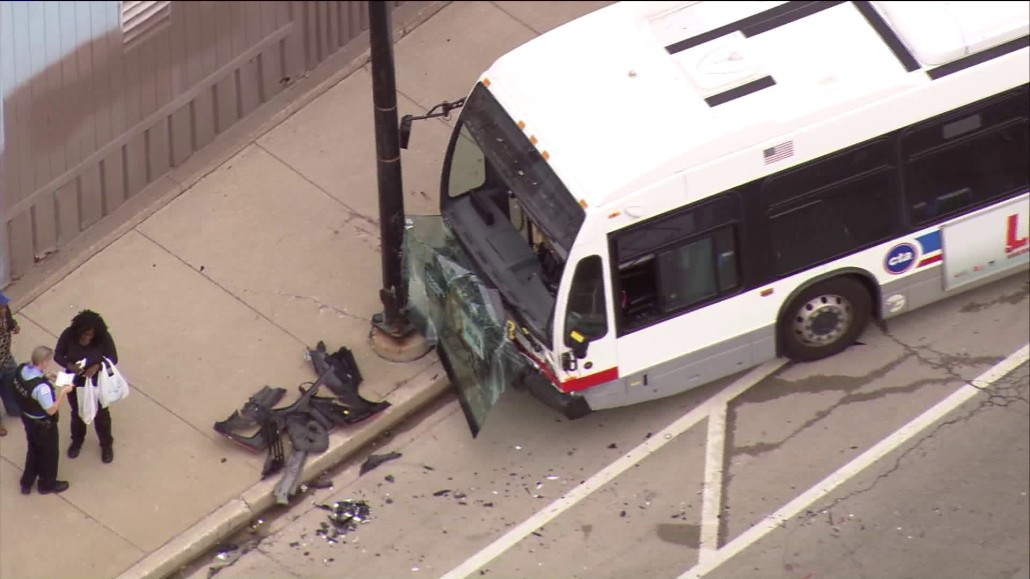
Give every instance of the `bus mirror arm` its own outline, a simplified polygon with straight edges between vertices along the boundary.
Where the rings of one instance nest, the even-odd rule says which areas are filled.
[[[466,103],[464,97],[455,101],[445,101],[434,106],[424,115],[418,116],[410,115],[405,115],[401,118],[398,130],[399,147],[407,150],[413,121],[442,117],[448,120],[452,110],[462,107]]]

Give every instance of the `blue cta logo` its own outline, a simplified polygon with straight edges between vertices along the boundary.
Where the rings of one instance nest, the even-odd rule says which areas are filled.
[[[884,267],[886,271],[892,274],[901,274],[909,270],[916,263],[916,249],[911,243],[903,243],[893,247],[888,251],[884,260]]]

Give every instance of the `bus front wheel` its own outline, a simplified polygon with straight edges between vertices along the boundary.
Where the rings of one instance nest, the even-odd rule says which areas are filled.
[[[850,277],[838,277],[814,285],[806,289],[793,299],[782,315],[778,325],[781,338],[782,353],[788,358],[797,362],[813,361],[837,354],[855,342],[865,329],[870,319],[872,306],[870,295],[861,282]]]

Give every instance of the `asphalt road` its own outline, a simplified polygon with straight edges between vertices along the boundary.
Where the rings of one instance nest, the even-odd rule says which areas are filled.
[[[439,577],[462,565],[476,577],[678,577],[693,571],[712,578],[817,577],[1030,577],[1028,493],[1030,482],[1030,417],[1027,364],[991,382],[970,382],[1030,342],[1030,280],[1022,274],[869,329],[857,345],[835,358],[809,364],[774,366],[762,381],[739,376],[666,400],[566,421],[520,392],[507,392],[477,439],[472,440],[456,400],[446,400],[382,441],[371,452],[399,451],[403,456],[359,477],[357,462],[332,473],[333,489],[310,492],[290,510],[233,541],[249,550],[217,577]],[[329,513],[312,505],[346,499],[367,500],[372,519],[333,544],[318,534]],[[959,400],[916,428],[914,419],[950,400]],[[205,559],[182,576],[204,578],[215,559]],[[716,403],[729,392],[740,392],[728,403]]]

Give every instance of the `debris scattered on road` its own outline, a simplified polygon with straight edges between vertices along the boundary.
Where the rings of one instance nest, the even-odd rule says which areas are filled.
[[[377,454],[369,455],[360,468],[359,475],[363,475],[386,462],[397,459],[402,457],[402,454],[398,452],[389,452],[391,453],[377,455]]]
[[[612,443],[606,448],[611,449],[616,449],[617,447],[616,443]]]
[[[208,567],[207,574],[207,578],[210,579],[224,569],[233,565],[244,555],[258,545],[258,540],[253,540],[240,545],[232,543],[224,543],[217,546],[213,564]]]
[[[432,467],[427,465],[423,465],[423,469],[427,470],[428,471],[433,471],[436,470]]]
[[[395,481],[395,477],[391,474],[389,474],[384,477],[385,482],[394,483]]]
[[[329,543],[345,542],[344,538],[347,534],[356,530],[358,525],[366,523],[370,520],[371,509],[364,500],[343,500],[335,502],[331,505],[323,504],[315,504],[318,508],[329,511],[328,519],[332,524],[331,526],[323,522],[315,534],[322,537]]]
[[[439,497],[446,496],[451,492],[450,489],[444,489],[434,492],[433,495],[435,497]]]
[[[224,544],[218,547],[216,558],[219,561],[230,564],[240,557],[241,553],[238,545],[234,544]]]

